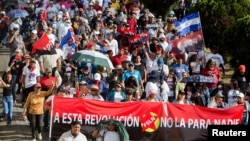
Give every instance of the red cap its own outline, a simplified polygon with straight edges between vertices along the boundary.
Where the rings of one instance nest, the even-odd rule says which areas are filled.
[[[25,55],[24,58],[25,59],[30,58],[30,56],[29,55]]]
[[[72,55],[72,53],[68,53],[67,56],[67,58],[70,58]]]
[[[239,68],[240,73],[241,72],[245,72],[246,70],[246,69],[245,65],[240,65]]]
[[[90,48],[94,46],[94,43],[93,42],[89,42],[86,44],[86,48]]]

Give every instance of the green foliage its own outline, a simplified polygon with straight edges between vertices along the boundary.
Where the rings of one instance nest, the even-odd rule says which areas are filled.
[[[155,14],[156,15],[162,15],[164,17],[167,15],[170,10],[169,10],[172,4],[173,4],[177,1],[175,0],[140,0],[143,4],[144,2],[145,7],[149,8],[151,12]]]
[[[214,46],[212,45],[216,45],[220,46],[224,51],[224,47],[222,45],[222,33],[226,30],[229,25],[234,24],[237,20],[238,19],[243,17],[247,15],[250,11],[250,4],[248,0],[201,0],[203,1],[192,6],[189,12],[191,13],[199,11],[201,18],[202,27],[205,41],[207,47]]]
[[[248,15],[244,17],[239,19],[233,24],[227,28],[223,34],[222,40],[223,44],[223,46],[227,47],[227,50],[230,55],[231,53],[232,58],[230,62],[232,66],[233,66],[237,65],[241,63],[244,64],[248,64],[248,63],[250,60],[250,37],[250,15]]]

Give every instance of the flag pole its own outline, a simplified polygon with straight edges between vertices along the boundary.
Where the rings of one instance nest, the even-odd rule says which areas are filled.
[[[202,60],[201,59],[203,67],[204,68],[206,64],[205,55],[206,57],[205,46],[205,42],[202,28],[201,20],[199,10],[198,12],[200,23],[201,30],[203,43],[202,43],[203,57],[201,58]]]

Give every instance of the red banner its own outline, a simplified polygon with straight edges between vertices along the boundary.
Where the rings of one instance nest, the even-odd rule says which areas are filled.
[[[180,54],[184,52],[198,52],[203,50],[204,41],[203,40],[203,35],[201,30],[194,32],[187,35],[187,36],[176,39],[175,38],[172,42],[172,52],[174,52],[174,54]]]
[[[82,131],[87,137],[91,138],[91,133],[95,128],[95,127],[100,120],[115,119],[121,121],[127,129],[130,136],[130,140],[146,140],[159,141],[198,140],[200,141],[207,140],[207,127],[212,124],[225,125],[235,125],[241,123],[243,110],[243,105],[233,107],[225,110],[202,107],[191,105],[183,105],[158,102],[130,102],[118,103],[97,101],[72,98],[65,98],[55,97],[53,101],[52,118],[51,138],[57,138],[65,131],[69,130],[69,126],[72,121],[77,120],[82,122]]]

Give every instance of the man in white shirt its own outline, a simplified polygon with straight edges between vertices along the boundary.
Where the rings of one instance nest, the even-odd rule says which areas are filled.
[[[81,128],[81,122],[77,121],[73,121],[71,124],[71,130],[68,131],[63,133],[59,139],[58,141],[87,141],[87,139],[85,135],[80,132]]]
[[[73,38],[69,37],[71,38],[68,38],[68,40],[67,44],[64,44],[62,48],[63,54],[63,56],[64,54],[63,59],[66,59],[66,56],[69,54],[74,54],[75,53],[75,49],[76,47],[74,43]]]
[[[24,104],[28,95],[31,91],[34,91],[34,87],[37,82],[39,82],[40,78],[40,67],[37,66],[39,66],[36,61],[37,60],[31,60],[29,66],[27,66],[23,68],[22,77],[22,86],[24,87],[23,91],[23,95],[22,100],[23,104]]]
[[[113,52],[113,56],[116,56],[118,53],[119,47],[118,49],[118,44],[117,40],[113,38],[113,33],[109,33],[108,35],[108,39],[106,40],[107,44],[107,50],[112,50]]]
[[[54,47],[58,56],[58,58],[62,59],[64,56],[64,54],[61,48],[59,48],[60,43],[57,39],[54,43]]]

